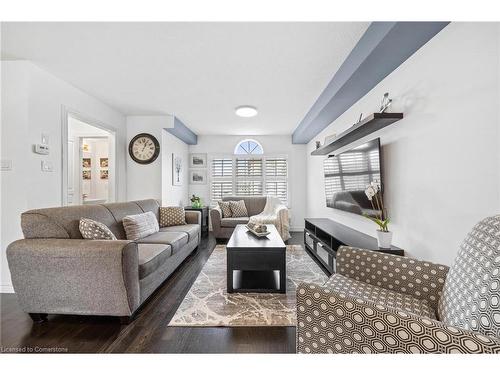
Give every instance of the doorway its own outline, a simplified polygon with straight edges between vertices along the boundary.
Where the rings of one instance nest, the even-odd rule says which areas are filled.
[[[72,113],[67,112],[66,121],[66,148],[63,159],[63,205],[100,204],[115,201],[115,191],[114,187],[115,175],[115,161],[114,152],[115,136],[114,132]]]

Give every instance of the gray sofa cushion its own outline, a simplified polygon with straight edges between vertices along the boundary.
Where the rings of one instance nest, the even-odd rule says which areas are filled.
[[[79,229],[79,222],[82,217],[88,218],[102,223],[108,227],[117,238],[121,239],[125,238],[119,236],[120,232],[115,231],[112,227],[115,222],[113,215],[103,205],[83,205],[79,206],[60,207],[30,210],[22,214],[21,219],[21,225],[25,239],[38,238],[60,238],[83,239]]]
[[[126,239],[122,221],[124,216],[143,213],[147,211],[153,212],[157,218],[159,211],[159,205],[157,201],[153,199],[132,202],[114,203],[102,205],[84,205],[61,207],[48,208],[31,210],[23,213],[21,217],[21,225],[25,239],[36,238],[60,238],[81,239],[82,237],[79,228],[79,222],[81,218],[88,218],[100,222],[107,226],[118,239]]]
[[[233,217],[229,218],[225,218],[221,219],[221,227],[228,227],[233,228],[238,224],[247,224],[249,220],[249,217],[238,217],[234,218]]]
[[[139,244],[138,247],[139,271],[139,279],[142,279],[147,276],[159,269],[172,254],[171,246],[163,244]]]
[[[188,243],[188,234],[181,232],[175,232],[161,231],[163,232],[158,232],[136,241],[139,244],[143,243],[150,244],[167,244],[171,245],[172,249],[172,255],[179,251],[182,247]]]
[[[248,215],[249,216],[260,214],[264,209],[267,199],[265,196],[252,196],[248,197],[248,196],[243,197],[234,196],[230,197],[225,197],[221,200],[225,201],[238,201],[243,200],[247,209]]]
[[[149,211],[154,213],[158,220],[159,218],[159,208],[160,206],[158,201],[153,199],[147,199],[145,200],[135,201],[136,204],[141,208],[143,212],[145,212]]]
[[[182,232],[187,234],[189,238],[188,239],[189,242],[195,238],[196,237],[200,235],[200,225],[196,224],[187,224],[185,225],[172,226],[168,227],[160,228],[160,232]]]
[[[108,226],[113,233],[120,239],[126,239],[126,234],[124,229],[122,220],[126,216],[130,215],[134,215],[144,213],[140,206],[134,202],[125,202],[121,203],[113,203],[102,205],[107,208],[114,218],[115,220],[113,224]],[[119,235],[116,234],[119,233]]]

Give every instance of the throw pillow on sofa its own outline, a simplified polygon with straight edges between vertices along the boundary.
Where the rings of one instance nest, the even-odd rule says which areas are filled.
[[[126,216],[123,219],[123,226],[128,240],[137,240],[145,237],[154,233],[159,232],[159,224],[157,219],[153,212],[147,212],[146,213]]]
[[[234,217],[248,217],[248,214],[246,206],[244,200],[239,200],[241,201],[229,201],[229,203],[233,218]]]
[[[116,237],[106,225],[97,221],[91,219],[85,218],[81,218],[79,222],[79,230],[81,234],[84,239],[97,240],[116,240]]]
[[[223,219],[224,218],[231,217],[233,216],[232,213],[230,206],[230,202],[219,201],[218,204],[221,210]]]
[[[186,225],[185,216],[185,211],[183,207],[160,207],[160,212],[159,216],[160,218],[159,223],[160,227],[166,227],[180,225]]]

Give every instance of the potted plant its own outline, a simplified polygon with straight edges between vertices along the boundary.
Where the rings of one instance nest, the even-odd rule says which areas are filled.
[[[377,233],[378,244],[379,248],[390,248],[392,240],[392,233],[388,229],[388,225],[390,220],[387,215],[387,211],[384,205],[382,194],[379,183],[373,182],[365,188],[365,193],[367,197],[371,203],[374,213],[373,215],[364,214],[364,216],[368,218],[374,222],[379,226]]]
[[[193,208],[200,208],[202,207],[201,198],[193,194],[191,198],[190,199],[191,203]]]

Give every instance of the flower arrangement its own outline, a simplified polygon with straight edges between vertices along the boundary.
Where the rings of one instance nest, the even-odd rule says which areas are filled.
[[[379,227],[379,231],[384,232],[389,232],[388,225],[390,220],[387,216],[387,212],[383,202],[383,200],[379,182],[373,182],[365,188],[365,193],[370,202],[375,212],[376,210],[376,217],[370,216],[365,214],[364,216],[375,222]]]
[[[193,208],[200,208],[202,207],[201,198],[193,194],[191,198],[190,199]]]

